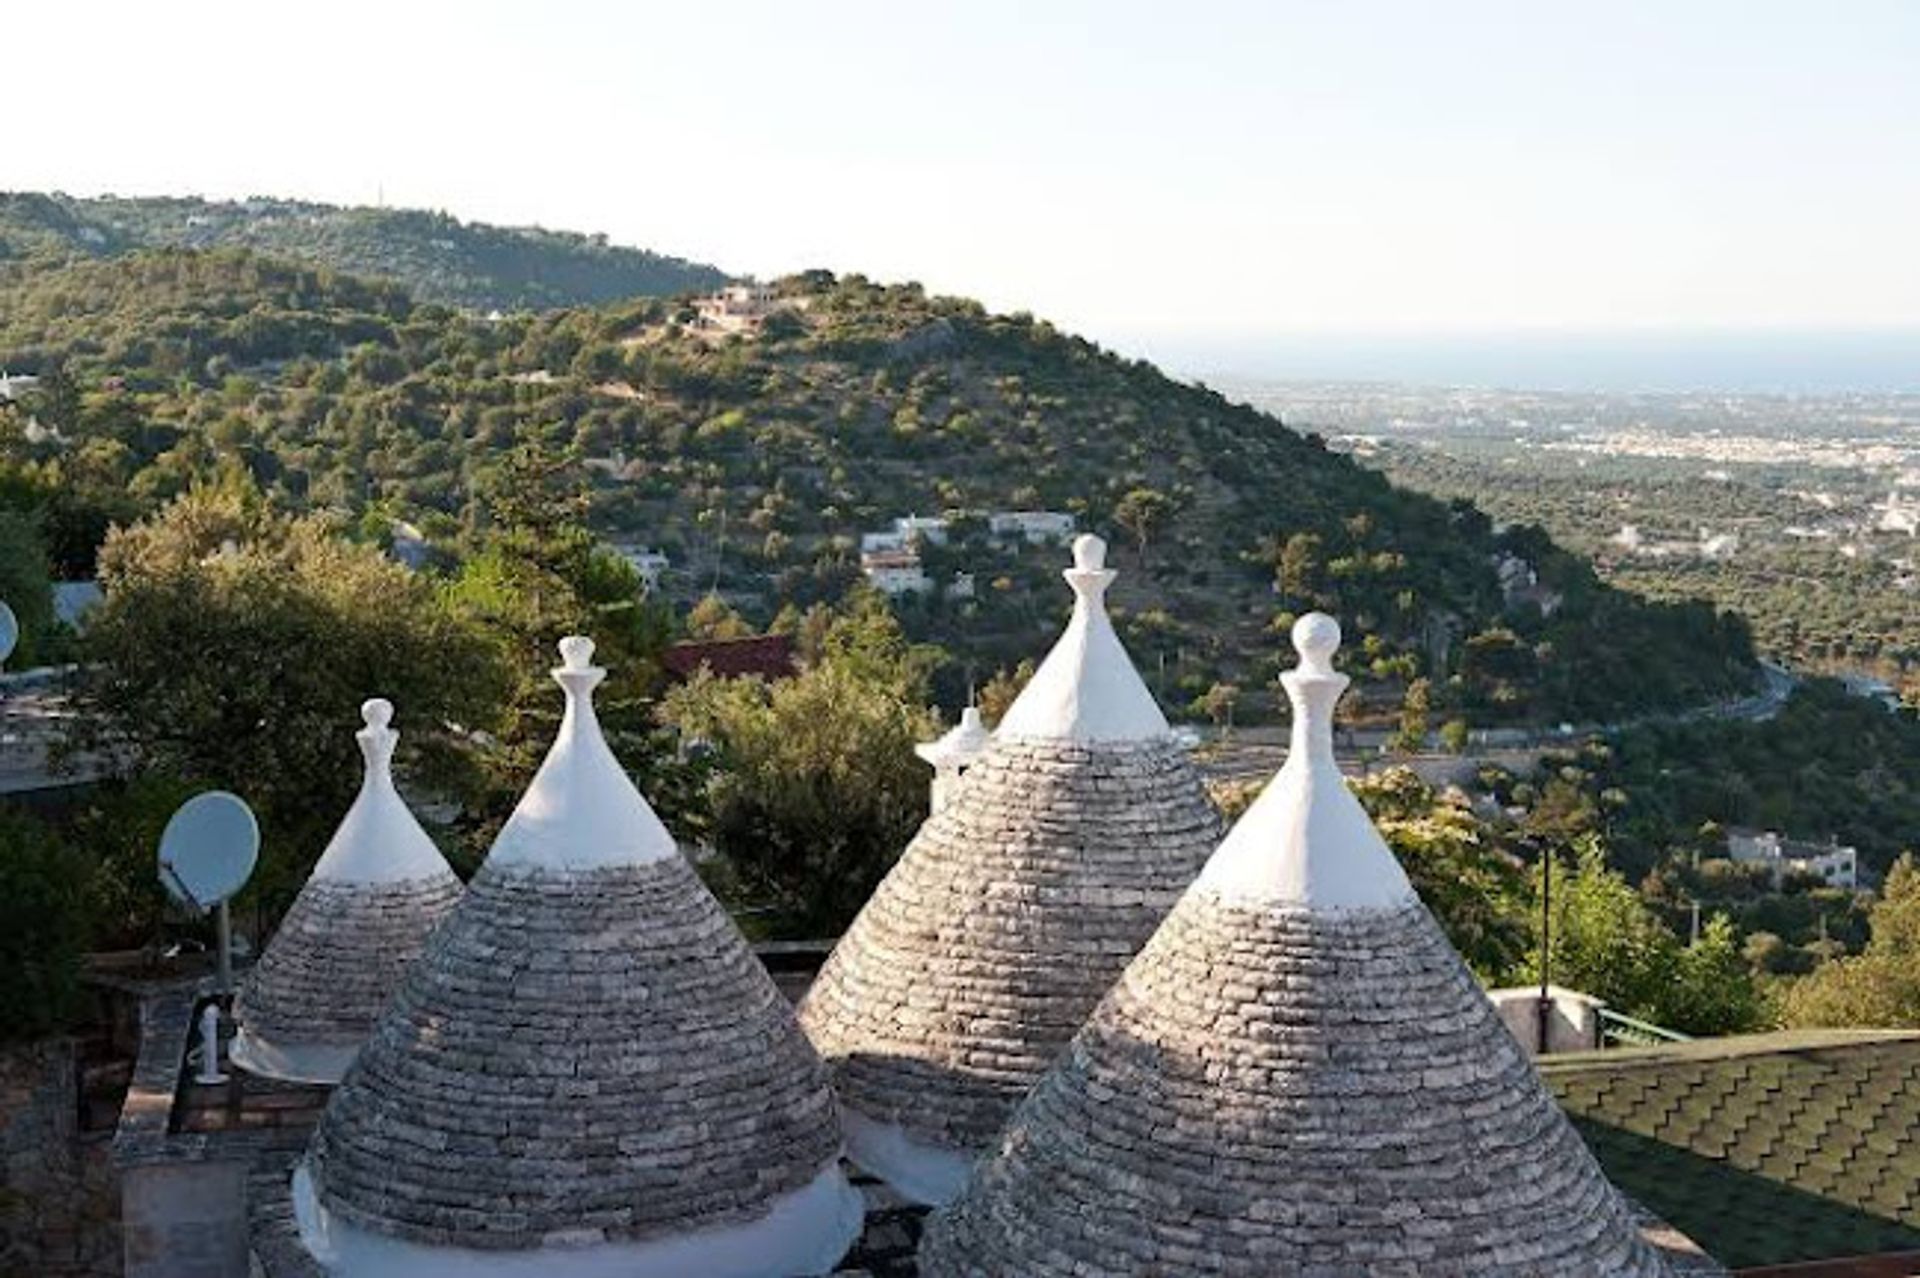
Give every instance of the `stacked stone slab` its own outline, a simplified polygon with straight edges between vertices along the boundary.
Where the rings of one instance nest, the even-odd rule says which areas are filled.
[[[1103,567],[1104,544],[1083,536],[1066,577],[1077,598],[1068,628],[986,746],[958,778],[832,954],[801,1007],[801,1022],[830,1065],[846,1117],[849,1157],[912,1200],[941,1203],[957,1192],[975,1155],[984,1149],[1198,872],[1219,836],[1219,820],[1195,771],[1130,662],[1106,615],[1102,596],[1114,575]]]
[[[919,1254],[924,1278],[1081,1275],[1346,1276],[1416,1278],[1651,1278],[1668,1272],[1443,935],[1341,778],[1332,752],[1331,712],[1347,680],[1330,668],[1339,628],[1317,614],[1295,627],[1303,664],[1284,678],[1294,705],[1293,743],[1286,765],[1020,1111],[956,1202],[930,1219]]]
[[[394,707],[385,699],[373,699],[361,706],[364,727],[356,735],[366,764],[361,789],[272,940],[238,994],[235,1011],[240,1027],[232,1048],[232,1060],[248,1072],[300,1082],[338,1083],[431,932],[456,903],[462,886],[395,789],[390,766],[398,735],[389,725]]]
[[[590,667],[590,642],[563,642],[566,714],[551,752],[455,911],[435,934],[328,1108],[294,1186],[303,1241],[332,1273],[412,1278],[456,1272],[484,1275],[769,1278],[829,1271],[860,1231],[862,1201],[839,1170],[841,1135],[824,1068],[765,970],[621,769],[598,730],[589,694],[604,672]]]

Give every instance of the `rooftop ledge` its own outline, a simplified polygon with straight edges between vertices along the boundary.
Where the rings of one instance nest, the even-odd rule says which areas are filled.
[[[1784,1031],[1694,1040],[1648,1047],[1622,1047],[1591,1051],[1562,1053],[1535,1061],[1543,1075],[1602,1068],[1667,1065],[1677,1061],[1719,1061],[1753,1056],[1816,1051],[1893,1042],[1920,1040],[1920,1030],[1872,1029],[1817,1029]]]

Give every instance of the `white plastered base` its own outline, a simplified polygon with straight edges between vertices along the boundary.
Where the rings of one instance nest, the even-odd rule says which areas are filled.
[[[304,1160],[293,1172],[292,1199],[302,1244],[329,1273],[347,1278],[443,1278],[454,1273],[466,1278],[687,1278],[783,1278],[828,1274],[856,1241],[864,1225],[864,1200],[847,1180],[836,1160],[805,1186],[775,1200],[769,1212],[752,1222],[666,1238],[632,1241],[585,1240],[510,1251],[432,1246],[375,1233],[333,1217],[319,1201]]]
[[[843,1107],[842,1118],[848,1158],[862,1169],[884,1181],[900,1195],[916,1203],[931,1206],[945,1206],[959,1195],[970,1173],[975,1158],[967,1152],[912,1136],[897,1124],[880,1123]]]
[[[360,1051],[361,1044],[324,1043],[279,1043],[253,1034],[243,1025],[229,1046],[229,1061],[252,1075],[300,1083],[330,1085],[338,1084]]]

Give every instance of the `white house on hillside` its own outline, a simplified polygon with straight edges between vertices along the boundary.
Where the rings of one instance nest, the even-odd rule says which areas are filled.
[[[921,564],[918,555],[907,547],[863,552],[861,560],[862,571],[869,583],[889,597],[931,592],[934,584]]]
[[[1076,519],[1071,513],[1051,511],[992,512],[989,517],[989,534],[996,540],[1020,539],[1031,544],[1070,542],[1076,532]]]
[[[1858,888],[1858,855],[1855,847],[1839,845],[1836,839],[1825,844],[1791,840],[1774,831],[1728,829],[1728,853],[1736,863],[1767,865],[1776,888],[1787,874],[1811,875],[1820,879],[1828,886],[1850,890]]]

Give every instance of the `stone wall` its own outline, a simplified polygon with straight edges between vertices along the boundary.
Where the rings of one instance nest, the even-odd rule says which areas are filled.
[[[83,1142],[78,1127],[79,1098],[75,1043],[63,1038],[0,1049],[0,1278],[58,1278],[120,1274],[115,1181],[105,1141]]]

